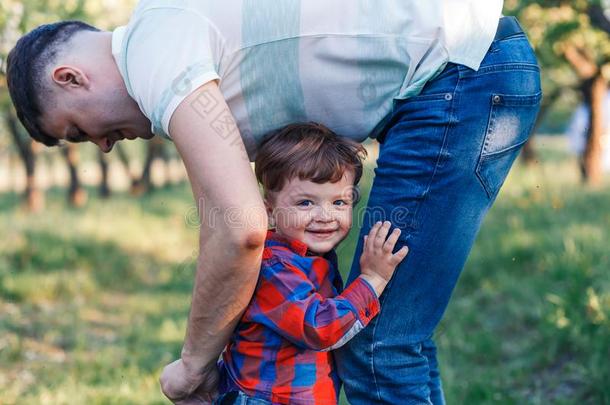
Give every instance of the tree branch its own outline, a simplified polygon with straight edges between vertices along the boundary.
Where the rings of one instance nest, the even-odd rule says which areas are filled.
[[[589,79],[596,75],[599,69],[597,65],[592,61],[579,49],[573,45],[566,45],[564,52],[564,55],[568,61],[572,66],[578,75],[582,79]]]

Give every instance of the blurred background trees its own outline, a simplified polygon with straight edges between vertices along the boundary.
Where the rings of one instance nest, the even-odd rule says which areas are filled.
[[[158,140],[145,144],[138,140],[135,145],[117,144],[111,156],[104,156],[92,150],[90,146],[69,145],[60,152],[40,147],[27,136],[17,119],[9,98],[4,78],[6,56],[19,37],[42,23],[70,19],[83,20],[101,28],[110,30],[127,21],[136,1],[101,0],[93,1],[78,0],[66,1],[42,0],[4,0],[0,6],[0,130],[4,135],[0,140],[0,160],[7,161],[5,176],[13,177],[16,157],[21,163],[21,181],[5,182],[4,191],[16,189],[22,192],[30,210],[37,211],[44,207],[44,190],[55,185],[67,189],[67,201],[74,206],[81,206],[87,202],[87,192],[83,189],[81,176],[89,179],[88,183],[97,183],[100,196],[109,197],[114,179],[138,195],[149,191],[169,178],[184,179],[184,173],[178,166],[175,150],[165,142]],[[604,120],[603,101],[608,88],[607,83],[610,67],[610,0],[543,1],[525,0],[506,0],[504,13],[517,16],[526,30],[537,53],[542,70],[544,96],[541,111],[535,132],[563,132],[570,114],[581,101],[588,107],[589,117],[586,132],[586,145],[580,158],[580,165],[583,182],[599,187],[603,179],[602,153],[608,128]],[[529,161],[535,161],[535,148],[531,141],[524,150],[523,157]],[[82,166],[96,161],[96,169],[85,172]],[[52,177],[50,164],[60,173]],[[161,174],[153,182],[153,171]]]
[[[15,156],[21,163],[23,178],[17,185],[8,180],[4,191],[22,190],[27,207],[32,211],[41,211],[45,204],[45,190],[56,185],[66,189],[68,203],[76,207],[84,205],[87,200],[87,191],[83,188],[81,176],[96,177],[90,181],[97,183],[100,197],[109,197],[112,190],[111,168],[115,166],[116,177],[123,177],[132,193],[137,195],[151,191],[158,184],[162,184],[173,176],[177,179],[185,178],[179,169],[169,170],[177,165],[175,152],[163,141],[156,140],[147,144],[137,140],[134,145],[117,144],[109,157],[92,149],[90,145],[68,145],[64,147],[48,149],[31,140],[19,122],[11,103],[5,79],[6,57],[20,36],[41,24],[61,20],[83,20],[100,28],[109,30],[127,22],[136,0],[121,1],[113,0],[87,1],[83,0],[67,1],[41,0],[3,0],[0,4],[0,111],[0,131],[3,135],[0,140],[0,159],[6,162],[2,176],[16,178]],[[152,174],[154,163],[163,167],[158,169],[165,174],[155,184]],[[95,176],[82,168],[83,159],[87,163],[96,162]],[[85,159],[80,158],[84,151]]]
[[[610,67],[610,0],[578,0],[574,1],[548,0],[543,1],[525,0],[507,0],[505,4],[505,12],[517,16],[524,27],[536,51],[542,71],[544,98],[540,117],[541,121],[557,102],[565,98],[582,100],[589,108],[590,113],[586,136],[586,146],[581,157],[581,168],[583,180],[592,185],[599,186],[603,180],[602,159],[604,136],[607,130],[604,118],[604,101],[607,91],[608,71]]]

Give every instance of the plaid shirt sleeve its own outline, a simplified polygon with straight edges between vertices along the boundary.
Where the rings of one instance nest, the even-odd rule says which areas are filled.
[[[316,287],[303,270],[294,264],[281,259],[262,265],[259,285],[249,309],[249,316],[251,321],[263,324],[299,347],[320,351],[333,350],[343,345],[367,325],[379,311],[379,301],[372,287],[363,279],[359,277],[340,294],[331,298],[325,297],[318,292]]]

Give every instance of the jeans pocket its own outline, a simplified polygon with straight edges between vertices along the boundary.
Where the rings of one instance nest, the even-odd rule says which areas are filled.
[[[476,170],[476,174],[489,198],[495,198],[523,144],[527,141],[534,124],[539,109],[542,92],[530,95],[519,95],[491,94],[491,107],[484,140]]]

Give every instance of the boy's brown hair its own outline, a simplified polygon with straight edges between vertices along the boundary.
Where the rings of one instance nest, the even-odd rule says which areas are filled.
[[[297,177],[301,180],[308,180],[319,184],[329,182],[333,183],[339,181],[346,171],[354,171],[354,187],[358,184],[363,172],[363,166],[362,161],[367,157],[367,151],[362,145],[350,139],[338,136],[333,131],[321,124],[310,122],[291,124],[271,133],[266,135],[259,147],[255,162],[255,175],[264,188],[265,198],[271,193],[279,191],[291,180]],[[359,199],[356,194],[354,200]]]

